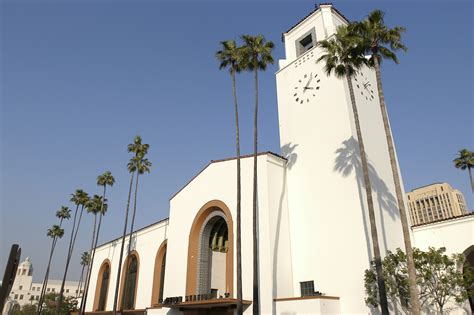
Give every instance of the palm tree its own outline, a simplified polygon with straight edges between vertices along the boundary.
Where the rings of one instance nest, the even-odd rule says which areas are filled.
[[[95,250],[97,246],[101,226],[102,218],[107,211],[108,206],[106,203],[107,199],[105,198],[106,194],[106,190],[107,186],[111,187],[115,184],[115,179],[110,171],[107,171],[97,177],[97,185],[103,187],[103,191],[101,200],[99,221],[95,237],[95,241],[93,247],[91,261],[89,271],[87,276],[86,285],[85,285],[83,297],[81,301],[82,306],[81,309],[81,314],[85,313],[85,309],[88,295],[88,291],[95,255]]]
[[[402,226],[405,250],[407,255],[407,266],[409,278],[410,300],[412,314],[416,315],[420,314],[420,304],[416,279],[416,274],[414,262],[408,222],[404,200],[393,140],[386,107],[382,85],[380,64],[383,59],[388,59],[393,61],[398,64],[399,62],[395,51],[400,50],[407,51],[406,47],[401,41],[402,34],[405,30],[403,27],[397,26],[390,28],[385,25],[384,20],[384,12],[379,10],[375,10],[370,13],[366,19],[351,26],[351,31],[360,39],[359,44],[366,54],[370,55],[368,65],[375,69],[380,108],[385,132],[391,167]]]
[[[76,205],[71,233],[66,261],[66,264],[60,289],[59,294],[58,302],[56,308],[56,315],[60,315],[61,305],[64,297],[63,295],[65,283],[70,262],[73,252],[74,248],[82,217],[83,212],[85,205],[89,202],[89,197],[87,193],[81,189],[77,189],[73,195],[72,193],[70,201]],[[80,207],[79,217],[77,219],[77,215]],[[76,224],[76,219],[78,220]]]
[[[65,219],[70,219],[70,210],[66,207],[63,206],[61,209],[56,212],[56,216],[60,219],[59,225],[54,225],[49,229],[47,231],[47,236],[52,238],[52,243],[48,263],[44,278],[43,283],[42,289],[38,305],[37,313],[40,314],[41,312],[43,302],[47,284],[48,283],[49,273],[53,255],[56,245],[58,239],[64,235],[64,229],[61,228],[62,222]]]
[[[260,34],[255,36],[247,35],[242,35],[241,38],[245,44],[242,48],[242,67],[246,70],[254,73],[255,97],[254,122],[254,152],[253,197],[253,304],[253,314],[259,314],[260,310],[259,303],[259,294],[258,251],[258,234],[257,211],[257,189],[258,179],[257,175],[258,131],[258,74],[259,70],[265,71],[268,64],[274,64],[272,53],[274,46],[273,42],[267,41],[263,35]]]
[[[47,285],[49,276],[49,273],[53,255],[58,238],[57,236],[52,238],[52,242],[49,259],[43,282],[42,288],[39,300],[38,305],[37,313],[40,314],[42,309],[42,306]],[[71,214],[71,210],[67,207],[63,206],[58,210],[57,210],[55,215],[59,220],[59,228],[61,228],[63,221],[63,220],[67,220],[71,217],[70,212]],[[64,229],[63,232],[60,238],[64,235]],[[48,231],[48,237],[49,235],[49,229]]]
[[[352,77],[360,67],[361,67],[367,62],[360,48],[355,45],[357,39],[349,34],[347,27],[341,25],[332,39],[320,41],[318,44],[322,49],[324,53],[318,60],[318,62],[325,61],[325,71],[328,76],[333,73],[339,78],[346,78],[349,89],[352,108],[358,141],[360,155],[367,201],[375,263],[376,269],[382,314],[389,315],[385,283],[382,271],[382,264],[378,238],[371,186],[368,165],[356,102],[352,82]]]
[[[242,275],[241,252],[241,172],[240,149],[240,136],[239,123],[238,104],[236,90],[236,74],[242,71],[242,53],[240,48],[236,44],[235,40],[221,41],[222,49],[216,53],[216,59],[220,62],[219,69],[229,68],[229,72],[232,80],[232,92],[234,104],[236,136],[236,152],[237,174],[237,199],[236,203],[237,229],[236,234],[237,242],[236,240],[237,264],[237,314],[239,315],[243,314],[242,291]]]
[[[97,214],[101,212],[100,211],[102,204],[102,197],[98,195],[95,194],[89,201],[86,205],[86,208],[88,213],[92,213],[94,216],[93,223],[92,238],[91,242],[90,251],[88,252],[89,258],[88,256],[89,260],[90,260],[94,246],[96,234],[97,220]],[[86,276],[85,287],[89,285],[88,284],[89,275],[91,272],[91,268],[89,267],[88,266]],[[80,306],[79,310],[81,314],[84,304],[84,298],[82,298]],[[84,293],[83,295],[83,296],[87,293]]]
[[[471,188],[474,195],[474,184],[472,176],[471,169],[474,168],[474,152],[470,151],[466,149],[462,149],[458,151],[458,157],[453,160],[455,167],[462,170],[466,170],[467,168],[468,172],[471,186]]]
[[[132,215],[131,225],[129,234],[128,251],[128,255],[131,252],[132,236],[134,229],[134,223],[136,214],[137,196],[139,180],[139,176],[145,173],[150,173],[151,162],[147,158],[143,158],[141,154],[132,158],[128,164],[128,168],[129,172],[133,171],[136,172],[136,177],[134,197],[134,203]]]
[[[84,271],[86,266],[89,266],[91,257],[89,253],[87,252],[83,252],[81,256],[80,263],[80,264],[82,267],[80,278],[77,290],[76,291],[76,298],[77,298],[81,291],[81,289],[83,281]],[[84,290],[83,293],[84,295]]]
[[[114,297],[113,310],[113,315],[116,315],[119,289],[121,269],[123,258],[123,254],[127,229],[131,195],[133,185],[133,181],[135,173],[135,169],[128,167],[128,169],[131,175],[129,187],[128,197],[125,212],[124,226],[123,230],[121,246],[119,258],[119,262],[118,266],[116,282]],[[140,136],[136,136],[134,139],[134,142],[128,145],[128,152],[137,152],[137,147],[141,146],[141,142],[142,140]],[[148,148],[146,146],[146,151]]]
[[[130,160],[127,166],[129,172],[136,172],[136,178],[134,196],[134,200],[132,216],[128,242],[127,257],[131,251],[132,241],[132,237],[134,229],[134,224],[136,215],[137,199],[139,180],[140,175],[150,172],[151,163],[148,159],[144,158],[147,153],[149,148],[149,144],[141,144],[142,139],[138,136],[133,144],[130,144],[128,148],[129,152],[134,152],[135,156]],[[125,281],[126,287],[128,284],[128,280],[127,282],[128,273],[125,276]],[[124,293],[128,292],[128,287],[124,288]],[[124,299],[122,299],[122,303],[126,302],[124,297]],[[121,309],[124,307],[121,305]]]

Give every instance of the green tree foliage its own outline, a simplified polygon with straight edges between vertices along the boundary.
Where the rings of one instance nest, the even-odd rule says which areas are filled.
[[[13,311],[13,315],[32,315],[36,314],[37,308],[37,306],[32,304],[25,304],[21,309]]]
[[[453,161],[454,164],[456,168],[463,170],[468,170],[469,177],[472,191],[474,195],[474,183],[471,169],[473,169],[474,167],[474,152],[470,151],[466,149],[462,149],[458,151],[458,155]]]
[[[468,297],[467,288],[474,282],[474,274],[472,267],[466,266],[462,268],[465,261],[463,254],[454,254],[450,256],[445,254],[446,250],[444,247],[437,248],[430,247],[427,252],[415,248],[413,251],[419,294],[419,298],[423,310],[427,312],[435,312],[442,315],[446,310],[446,305],[450,304],[463,303]],[[391,303],[391,307],[408,311],[410,307],[410,300],[407,265],[407,261],[405,253],[398,248],[395,252],[388,252],[383,261],[383,270],[385,277],[388,297]],[[365,301],[367,305],[377,307],[379,304],[379,300],[374,263],[372,263],[371,268],[365,271],[365,285],[366,297]]]
[[[59,298],[59,293],[49,293],[45,295],[41,314],[46,315],[52,315],[56,313],[56,309]],[[77,312],[77,308],[78,302],[75,297],[64,297],[62,301],[61,306],[59,310],[59,314],[64,315],[69,315],[73,312]]]

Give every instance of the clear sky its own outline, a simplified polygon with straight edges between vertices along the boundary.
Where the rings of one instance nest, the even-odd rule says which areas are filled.
[[[144,176],[139,193],[137,228],[168,216],[170,197],[211,160],[234,156],[234,131],[230,79],[226,72],[219,71],[214,56],[220,40],[236,38],[243,33],[261,33],[276,43],[275,60],[285,57],[280,35],[314,8],[313,1],[224,1],[161,1],[20,1],[2,1],[1,8],[1,172],[0,239],[0,273],[3,273],[7,253],[11,244],[16,241],[23,249],[22,258],[29,256],[34,264],[36,281],[43,276],[51,241],[45,235],[47,228],[56,223],[54,213],[62,205],[70,206],[69,195],[78,187],[92,194],[100,192],[95,184],[97,175],[106,170],[111,170],[117,180],[109,195],[110,205],[101,235],[101,243],[120,235],[129,179],[125,166],[129,158],[125,148],[137,133],[151,146],[149,158],[153,163],[151,174]],[[399,24],[407,28],[404,40],[410,51],[400,55],[401,64],[397,66],[389,63],[383,64],[383,80],[389,112],[406,190],[434,182],[445,181],[462,190],[472,210],[474,206],[467,173],[454,169],[452,161],[457,150],[464,147],[473,149],[473,1],[336,1],[335,6],[350,20],[362,19],[375,7],[386,11],[386,22],[391,25]],[[274,64],[261,77],[260,150],[279,152],[279,141]],[[248,73],[238,76],[243,153],[251,153],[252,133],[252,77]],[[92,218],[86,216],[81,227],[69,279],[79,279],[79,256],[90,245]],[[52,277],[60,278],[66,253],[66,239],[64,237],[54,258]]]

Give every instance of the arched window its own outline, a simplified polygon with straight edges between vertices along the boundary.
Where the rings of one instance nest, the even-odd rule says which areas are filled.
[[[107,265],[102,275],[99,299],[98,311],[103,311],[105,310],[105,306],[108,288],[110,273],[110,267]]]
[[[165,275],[166,261],[166,251],[165,251],[162,262],[161,266],[160,279],[160,285],[159,298],[160,304],[163,300],[164,286]]]
[[[153,280],[152,297],[151,306],[157,307],[161,306],[163,299],[164,286],[166,263],[167,243],[166,239],[160,246],[157,253],[155,260],[154,275]]]
[[[134,309],[136,290],[137,286],[138,272],[138,258],[136,253],[132,253],[128,258],[125,265],[126,267],[126,271],[124,277],[122,296],[122,301],[121,305],[123,310]]]
[[[110,278],[110,263],[107,259],[102,265],[99,270],[95,294],[94,304],[93,309],[96,311],[105,311],[109,286]]]

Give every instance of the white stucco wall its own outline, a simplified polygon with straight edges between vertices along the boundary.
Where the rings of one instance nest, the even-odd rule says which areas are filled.
[[[140,230],[136,234],[136,238],[132,238],[132,250],[136,250],[139,256],[138,288],[136,294],[136,298],[135,309],[144,309],[151,306],[151,299],[154,269],[155,259],[159,247],[166,238],[166,233],[168,225],[168,219]],[[111,263],[111,272],[106,304],[106,310],[112,310],[113,307],[114,295],[121,242],[121,238],[98,247],[96,251],[86,307],[86,311],[92,311],[99,270],[103,263],[107,258]],[[127,251],[128,241],[128,236],[125,242],[124,253]],[[122,265],[125,263],[125,253]]]
[[[212,200],[219,200],[226,204],[232,214],[234,239],[235,247],[236,227],[236,198],[235,194],[236,188],[235,176],[236,172],[236,160],[231,160],[211,164],[170,200],[170,225],[167,238],[169,243],[167,261],[173,268],[167,268],[165,277],[166,281],[164,297],[185,296],[189,231],[196,215],[203,205]],[[281,245],[282,253],[274,258],[273,253],[274,246],[273,241],[277,230],[287,228],[286,217],[286,193],[284,181],[284,167],[285,161],[270,154],[258,156],[258,168],[259,184],[258,189],[260,268],[260,288],[262,311],[271,312],[273,307],[273,283],[275,278],[280,283],[281,291],[288,287],[290,277],[285,273],[281,278],[273,272],[274,260],[282,257],[280,269],[290,264],[289,255],[283,256],[290,251],[286,231],[277,237]],[[242,249],[243,299],[252,300],[252,189],[253,158],[246,158],[241,161],[242,167]],[[236,290],[236,253],[234,248],[234,299]]]
[[[276,302],[276,314],[281,315],[298,315],[321,314],[329,315],[334,314],[341,314],[340,309],[339,300],[323,299],[309,299],[305,300],[298,300],[280,301]]]
[[[413,227],[413,246],[425,251],[430,247],[445,247],[447,254],[452,254],[457,253],[462,254],[470,247],[474,245],[474,215],[471,215],[450,219],[436,223],[434,223]]]
[[[373,256],[368,215],[356,134],[346,80],[324,74],[324,62],[316,63],[322,52],[318,46],[291,62],[295,57],[294,41],[312,27],[316,27],[316,34],[324,34],[321,29],[322,22],[328,36],[341,21],[337,14],[323,19],[325,12],[314,14],[285,36],[287,60],[279,65],[287,65],[276,72],[281,144],[283,154],[289,159],[288,174],[288,201],[293,272],[293,296],[299,296],[299,282],[314,280],[316,290],[335,296],[341,296],[341,313],[364,313],[369,311],[364,302],[363,274]],[[382,255],[387,249],[403,248],[400,218],[396,209],[396,199],[383,126],[376,94],[375,99],[369,104],[357,97],[361,126],[367,154],[369,158],[375,211]],[[295,101],[295,91],[301,91],[310,75],[317,75],[321,82],[312,81],[310,86],[319,86],[315,97],[306,94],[303,104]],[[375,83],[373,74],[369,72],[370,80]]]
[[[465,255],[473,251],[474,243],[474,214],[472,214],[450,219],[434,223],[413,227],[413,246],[425,251],[430,247],[440,248],[445,246],[447,255],[456,254],[463,254]],[[447,304],[446,309],[451,309],[450,314],[458,315],[470,314],[470,307],[468,301],[460,304],[451,302]]]

